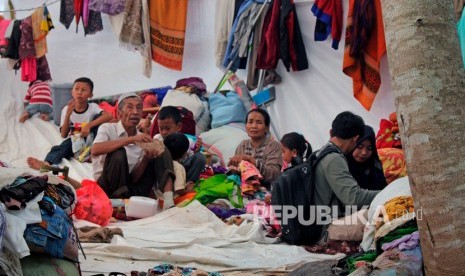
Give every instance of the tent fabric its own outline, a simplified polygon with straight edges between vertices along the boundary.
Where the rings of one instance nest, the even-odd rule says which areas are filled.
[[[213,91],[223,75],[222,71],[216,67],[214,42],[215,36],[215,16],[213,12],[216,0],[190,0],[188,6],[183,64],[183,72],[170,70],[152,61],[153,69],[152,78],[147,78],[142,73],[142,61],[139,55],[119,47],[118,38],[112,31],[112,27],[107,16],[102,16],[104,30],[92,36],[84,36],[75,33],[73,25],[68,31],[59,21],[60,7],[59,3],[48,6],[53,21],[57,22],[47,37],[48,52],[47,57],[54,84],[68,83],[81,76],[89,76],[95,83],[94,97],[100,97],[170,85],[174,86],[178,79],[194,76],[200,77],[204,80],[208,91]],[[370,111],[366,110],[353,96],[352,80],[342,72],[343,46],[336,51],[331,48],[331,41],[314,42],[314,33],[316,18],[311,12],[312,0],[295,4],[309,61],[309,69],[298,72],[287,73],[282,65],[278,64],[277,72],[284,79],[276,88],[276,100],[267,106],[279,138],[287,132],[298,131],[306,137],[315,149],[325,144],[329,138],[329,131],[333,118],[342,111],[349,110],[362,116],[367,124],[373,127],[376,133],[381,118],[386,118],[395,109],[386,57],[382,57],[380,68],[382,83]],[[14,71],[6,71],[4,61],[0,59],[0,85],[5,92],[15,88],[15,93],[25,93],[27,84],[17,80]],[[13,0],[16,9],[35,8],[38,4],[33,0]],[[344,27],[346,23],[349,0],[343,0]],[[17,12],[17,19],[25,18],[31,12]],[[237,75],[245,80],[246,72],[238,69]],[[344,28],[342,37],[346,37]]]

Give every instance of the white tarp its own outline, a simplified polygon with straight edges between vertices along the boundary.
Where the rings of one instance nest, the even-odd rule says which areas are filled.
[[[170,263],[182,266],[197,266],[205,270],[216,271],[247,270],[264,270],[297,263],[340,258],[342,254],[333,255],[313,254],[308,252],[302,247],[283,244],[271,244],[274,239],[264,237],[259,222],[243,223],[239,226],[233,225],[227,225],[200,203],[196,201],[186,207],[170,209],[153,217],[127,222],[113,223],[108,227],[119,227],[123,230],[124,238],[114,237],[111,244],[83,244],[87,260],[82,261],[81,268],[85,273],[139,270],[145,267],[152,267],[156,263]]]

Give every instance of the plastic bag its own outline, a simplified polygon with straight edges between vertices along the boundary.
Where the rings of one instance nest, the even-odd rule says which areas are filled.
[[[106,226],[109,222],[112,216],[113,209],[110,200],[106,194],[99,185],[95,181],[86,179],[82,181],[82,186],[76,190],[77,198],[77,202],[74,213],[77,218],[86,220],[98,224],[102,226]]]

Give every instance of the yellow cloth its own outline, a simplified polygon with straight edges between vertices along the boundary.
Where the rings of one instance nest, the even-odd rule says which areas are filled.
[[[34,45],[36,53],[36,58],[39,58],[43,56],[48,52],[46,40],[46,36],[48,33],[48,27],[47,30],[43,30],[42,25],[44,11],[43,7],[38,7],[40,8],[35,9],[31,16],[32,20],[33,37],[34,41]]]
[[[187,14],[188,0],[149,0],[150,29],[152,56],[152,60],[168,68],[181,71],[182,69],[182,65],[185,37]]]
[[[399,196],[387,201],[384,205],[384,212],[380,212],[379,217],[383,219],[377,221],[376,225],[376,229],[379,229],[382,225],[395,219],[405,216],[406,218],[408,214],[414,212],[414,205],[412,196]]]

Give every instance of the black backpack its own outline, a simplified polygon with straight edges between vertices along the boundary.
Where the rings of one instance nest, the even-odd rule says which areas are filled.
[[[310,215],[310,206],[314,206],[314,177],[315,169],[320,160],[330,153],[339,152],[339,150],[331,145],[318,152],[314,152],[306,161],[291,167],[282,173],[272,184],[272,193],[271,202],[276,216],[280,221],[282,233],[281,239],[290,244],[295,244],[299,245],[304,244],[308,245],[317,242],[321,235],[323,225],[317,225],[315,221],[309,225],[302,225],[299,221],[298,216],[288,218],[285,224],[282,218],[283,207],[288,206],[295,207],[302,206],[303,216],[304,220],[308,222]],[[315,213],[311,216],[315,217]]]

